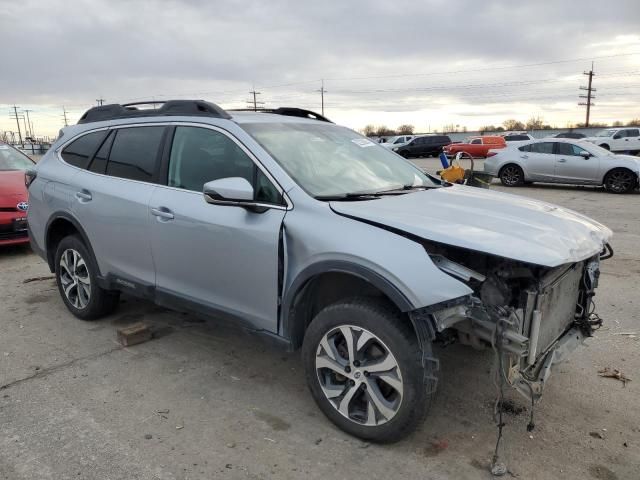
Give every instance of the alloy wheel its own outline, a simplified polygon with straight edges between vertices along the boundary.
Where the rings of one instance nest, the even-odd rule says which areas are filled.
[[[403,380],[397,360],[381,339],[366,329],[351,325],[342,325],[331,330],[324,335],[316,351],[315,366],[321,389],[333,407],[342,415],[352,421],[365,426],[376,426],[386,423],[394,418],[400,407],[403,395]]]
[[[521,171],[518,167],[514,166],[508,166],[503,169],[501,176],[501,179],[505,185],[514,186],[520,184],[522,180],[522,176]]]
[[[633,184],[634,180],[633,176],[630,171],[621,170],[617,170],[610,173],[607,182],[607,187],[612,191],[616,193],[623,193],[629,190]]]
[[[73,249],[66,249],[62,254],[59,262],[60,270],[60,280],[64,294],[71,305],[80,310],[84,309],[89,303],[91,296],[91,282],[88,269],[85,261],[82,257],[79,252]]]

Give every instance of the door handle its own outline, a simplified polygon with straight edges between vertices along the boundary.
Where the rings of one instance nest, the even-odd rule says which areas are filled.
[[[82,203],[88,202],[92,200],[92,196],[90,192],[86,190],[83,189],[75,194],[76,198]]]
[[[566,163],[567,160],[563,158],[562,159],[558,159],[558,162],[561,163]]]
[[[152,208],[151,211],[152,214],[160,219],[167,220],[172,220],[174,219],[174,215],[170,210],[165,207],[159,207],[157,208]]]
[[[521,155],[521,158],[526,159],[530,158],[527,156],[529,155]]]

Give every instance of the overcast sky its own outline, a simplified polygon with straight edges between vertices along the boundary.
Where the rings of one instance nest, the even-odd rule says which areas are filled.
[[[227,107],[244,107],[254,84],[266,106],[299,106],[319,111],[321,78],[326,88],[325,114],[334,121],[358,129],[369,123],[394,127],[402,123],[413,123],[419,131],[441,129],[444,124],[457,124],[473,129],[488,124],[499,124],[508,117],[525,121],[534,114],[559,127],[584,120],[584,108],[578,106],[578,88],[588,80],[581,74],[595,62],[596,98],[591,120],[606,122],[640,117],[640,2],[636,0],[599,1],[551,0],[498,2],[471,0],[390,1],[218,0],[0,0],[0,130],[17,130],[9,115],[12,104],[29,110],[37,134],[55,134],[62,125],[63,105],[72,123],[100,97],[108,103],[148,99],[203,98]]]

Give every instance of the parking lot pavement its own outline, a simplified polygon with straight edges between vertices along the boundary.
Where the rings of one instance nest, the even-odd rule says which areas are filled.
[[[225,325],[171,312],[140,301],[125,298],[116,313],[101,321],[81,322],[66,311],[52,279],[26,280],[50,275],[45,264],[25,247],[0,250],[0,479],[72,479],[349,478],[400,478],[463,479],[491,478],[487,470],[496,436],[491,407],[496,392],[488,376],[492,355],[455,345],[439,350],[443,369],[437,400],[424,426],[408,439],[390,446],[368,445],[339,431],[322,416],[307,391],[298,353],[286,353]],[[640,195],[611,195],[594,188],[532,186],[508,191],[559,204],[589,215],[611,227],[616,234],[613,244],[617,256],[603,263],[597,306],[606,324],[553,375],[535,412],[536,430],[527,433],[528,410],[506,415],[505,442],[506,461],[513,475],[523,479],[638,479],[640,468],[640,336],[638,284],[640,277],[640,225],[638,215]],[[149,323],[158,334],[152,341],[124,349],[116,343],[116,328],[142,320]],[[597,375],[605,367],[619,369],[632,380],[626,384]],[[415,161],[428,170],[437,170],[437,159]],[[517,395],[510,395],[515,407],[529,408]]]

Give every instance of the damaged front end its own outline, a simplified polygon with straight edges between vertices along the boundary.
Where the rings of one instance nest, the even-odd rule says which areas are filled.
[[[561,362],[602,324],[596,313],[593,299],[598,282],[600,260],[613,254],[608,244],[603,253],[582,261],[551,268],[534,265],[475,252],[436,245],[424,245],[432,260],[441,270],[469,285],[475,293],[455,300],[412,311],[411,316],[413,323],[428,326],[431,337],[470,345],[476,348],[492,347],[496,352],[498,376],[533,403],[540,397],[554,365]]]

